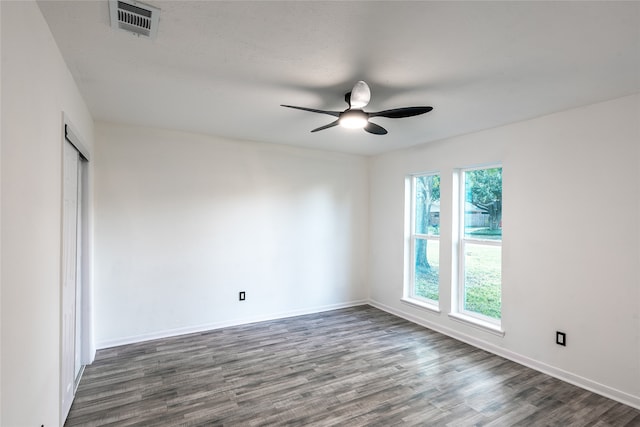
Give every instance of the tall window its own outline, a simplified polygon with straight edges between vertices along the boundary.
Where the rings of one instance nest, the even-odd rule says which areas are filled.
[[[460,313],[485,321],[499,325],[501,317],[502,213],[502,167],[492,167],[488,168],[463,170],[461,175],[460,232],[460,265],[458,301]]]
[[[412,261],[410,282],[409,297],[437,305],[439,298],[439,253],[440,219],[440,175],[435,174],[415,176],[412,179],[412,202],[411,257]]]

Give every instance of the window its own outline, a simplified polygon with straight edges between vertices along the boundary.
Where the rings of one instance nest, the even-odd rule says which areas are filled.
[[[408,297],[437,307],[439,298],[439,265],[440,207],[440,175],[436,174],[413,176],[411,182],[411,251],[411,270]]]
[[[461,187],[459,257],[460,268],[458,296],[458,313],[495,325],[500,325],[501,313],[502,203],[502,167],[491,167],[490,168],[468,169],[462,171],[460,182]]]

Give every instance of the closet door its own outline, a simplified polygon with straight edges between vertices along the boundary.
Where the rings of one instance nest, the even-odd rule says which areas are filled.
[[[62,255],[62,344],[61,365],[62,420],[66,419],[74,397],[74,388],[76,373],[76,296],[79,273],[78,253],[79,225],[79,174],[80,156],[75,147],[66,140],[64,146],[63,171],[63,214]]]

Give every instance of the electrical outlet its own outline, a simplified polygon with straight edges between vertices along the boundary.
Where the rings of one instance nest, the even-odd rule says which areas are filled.
[[[245,301],[246,297],[245,291],[240,291],[239,294],[239,301]]]
[[[556,344],[563,346],[566,346],[566,335],[564,332],[556,331]]]

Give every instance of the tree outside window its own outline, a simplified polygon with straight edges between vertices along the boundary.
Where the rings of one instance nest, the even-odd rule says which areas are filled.
[[[461,240],[460,244],[461,256],[460,311],[466,314],[496,323],[501,320],[501,274],[502,220],[502,167],[464,170],[462,180],[464,199]]]
[[[436,174],[416,176],[413,179],[413,225],[412,240],[414,259],[412,271],[412,282],[411,297],[422,299],[436,303],[439,299],[439,246],[440,224],[440,175]]]

